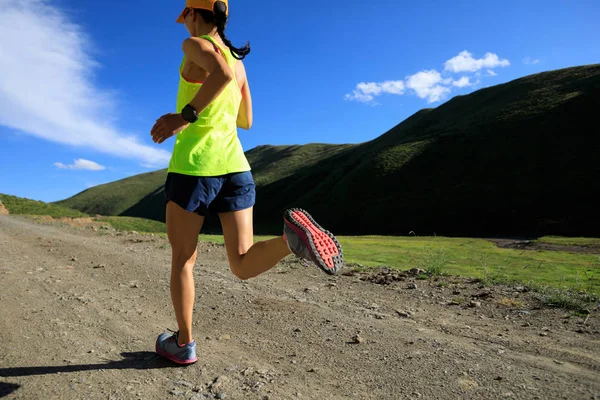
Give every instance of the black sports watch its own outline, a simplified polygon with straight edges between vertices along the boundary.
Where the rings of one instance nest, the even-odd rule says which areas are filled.
[[[181,112],[182,118],[186,121],[190,123],[195,123],[198,119],[198,115],[196,110],[189,104],[187,104],[182,110]]]

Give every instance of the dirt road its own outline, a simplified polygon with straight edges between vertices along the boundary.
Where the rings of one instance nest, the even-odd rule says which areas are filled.
[[[352,274],[330,277],[291,258],[262,276],[242,283],[229,272],[223,246],[200,244],[195,276],[196,288],[195,338],[198,344],[199,363],[181,368],[155,355],[154,345],[157,334],[176,327],[169,298],[170,249],[165,238],[37,223],[15,216],[0,216],[0,398],[13,399],[379,399],[600,399],[600,314],[594,309],[587,320],[568,312],[537,307],[532,294],[520,288],[485,288],[479,283],[447,278],[443,281],[412,280],[408,277],[380,273],[379,277]]]

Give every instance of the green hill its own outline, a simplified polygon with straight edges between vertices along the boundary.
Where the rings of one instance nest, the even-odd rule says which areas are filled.
[[[405,235],[412,231],[420,235],[496,236],[501,235],[567,235],[600,236],[600,212],[594,200],[596,186],[600,176],[600,133],[594,113],[600,108],[600,65],[589,65],[536,74],[454,98],[435,109],[421,110],[383,135],[371,141],[355,145],[260,146],[247,152],[258,186],[258,202],[255,208],[256,232],[275,233],[281,229],[281,213],[286,207],[297,206],[307,208],[319,221],[336,232],[346,234],[390,234]],[[61,203],[91,213],[140,216],[163,220],[162,187],[166,171],[158,171],[91,189]]]
[[[166,170],[162,170],[129,177],[124,179],[90,188],[68,199],[56,202],[56,204],[83,211],[91,215],[97,214],[110,216],[121,215],[131,215],[127,214],[127,210],[137,205],[164,183],[166,176]]]
[[[0,194],[0,201],[11,214],[40,215],[47,215],[56,218],[65,217],[76,218],[89,216],[80,211],[57,205],[29,199],[14,196],[5,194]]]

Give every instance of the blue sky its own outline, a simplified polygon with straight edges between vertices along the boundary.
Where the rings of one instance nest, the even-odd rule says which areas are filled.
[[[235,45],[251,42],[252,52],[245,61],[254,101],[254,127],[249,131],[240,130],[239,136],[246,151],[261,144],[356,143],[374,139],[421,108],[438,106],[450,98],[537,72],[600,62],[600,4],[597,0],[469,1],[458,2],[425,0],[417,2],[382,0],[361,1],[331,0],[324,2],[231,0],[228,35]],[[183,26],[174,22],[185,1],[160,1],[0,0],[0,192],[45,201],[62,200],[91,186],[166,167],[173,144],[173,138],[161,145],[152,143],[149,132],[157,117],[174,110],[182,41],[188,36]]]

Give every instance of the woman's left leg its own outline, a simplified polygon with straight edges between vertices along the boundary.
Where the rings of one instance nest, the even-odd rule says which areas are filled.
[[[192,333],[193,311],[195,296],[195,287],[193,273],[193,269],[196,261],[198,236],[204,221],[204,217],[188,212],[173,202],[167,203],[166,219],[167,233],[172,249],[172,259],[170,285],[170,291],[179,331],[178,339],[181,346],[193,341]]]
[[[172,260],[170,286],[171,298],[179,330],[175,334],[163,333],[157,337],[156,346],[157,353],[179,364],[190,364],[197,361],[196,344],[192,335],[193,309],[195,297],[195,290],[193,272],[193,268],[196,260],[198,235],[205,219],[201,216],[187,211],[173,201],[169,201],[166,208],[166,221],[168,238],[172,248]]]

